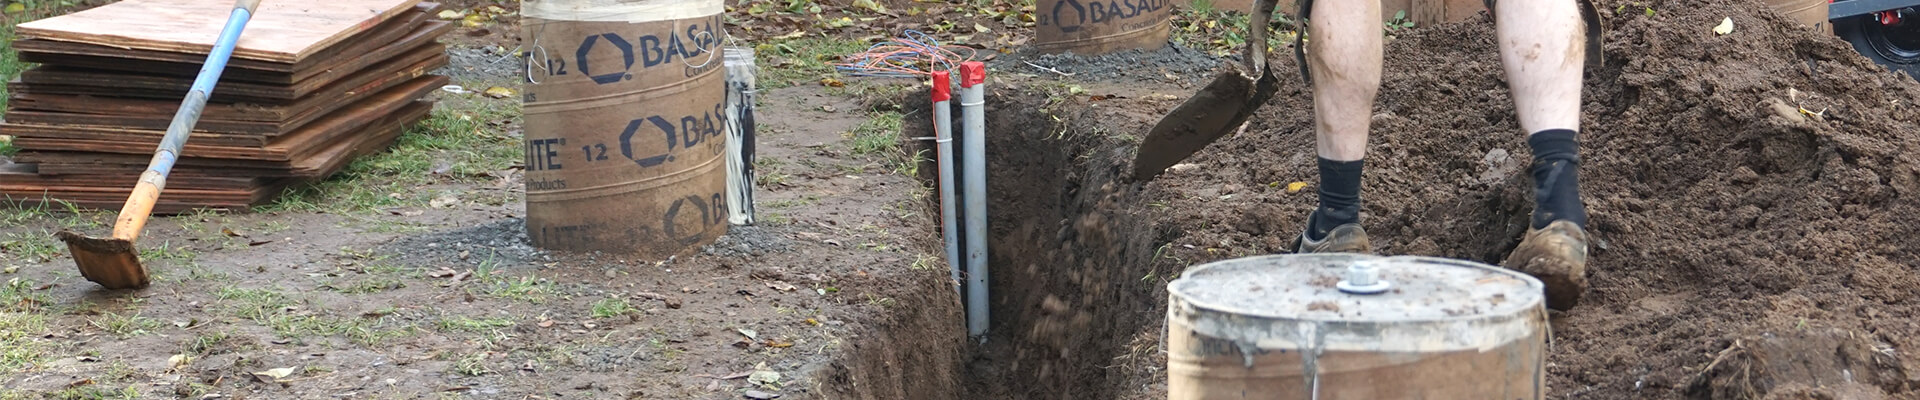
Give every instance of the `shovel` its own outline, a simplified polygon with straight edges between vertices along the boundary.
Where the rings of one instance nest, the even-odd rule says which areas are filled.
[[[56,235],[66,243],[84,277],[109,289],[139,289],[150,285],[149,274],[139,260],[133,243],[146,223],[170,172],[236,46],[237,40],[261,0],[237,0],[228,20],[203,66],[173,119],[147,170],[142,174],[117,219],[111,238],[98,239],[63,230]]]
[[[1138,148],[1134,162],[1133,178],[1140,182],[1151,180],[1175,164],[1202,149],[1220,137],[1239,128],[1263,104],[1277,91],[1277,79],[1266,66],[1267,26],[1279,0],[1259,0],[1256,5],[1250,23],[1252,34],[1243,60],[1246,64],[1237,71],[1224,71],[1217,74],[1213,81],[1168,114],[1155,125]]]

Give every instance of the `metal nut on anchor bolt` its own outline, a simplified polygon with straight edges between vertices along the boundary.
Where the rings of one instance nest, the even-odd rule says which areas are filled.
[[[1357,261],[1348,267],[1347,275],[1345,279],[1337,283],[1337,288],[1343,292],[1354,294],[1376,294],[1384,292],[1391,287],[1390,283],[1379,278],[1378,268],[1372,261]]]

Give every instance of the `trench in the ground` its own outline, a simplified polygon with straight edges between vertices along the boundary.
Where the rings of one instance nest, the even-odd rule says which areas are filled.
[[[1154,262],[1155,223],[1135,186],[1116,180],[1131,153],[1122,137],[1143,124],[1135,116],[1052,102],[1047,94],[1007,90],[990,94],[986,101],[990,328],[984,343],[972,342],[959,382],[964,386],[960,399],[1112,398],[1158,364],[1147,355],[1158,349],[1158,331],[1163,311]],[[913,139],[933,136],[930,106],[908,106],[907,149],[928,158],[919,169],[920,180],[937,189],[937,169],[930,161],[935,151],[933,142]],[[941,215],[938,191],[924,204],[930,215]],[[962,114],[957,105],[953,110],[956,122]]]

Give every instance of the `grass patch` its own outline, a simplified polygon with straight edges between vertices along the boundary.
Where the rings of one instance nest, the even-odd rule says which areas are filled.
[[[0,252],[31,261],[49,261],[59,257],[66,251],[65,246],[54,237],[52,233],[43,230],[33,233],[8,233],[4,238],[0,238]]]
[[[383,329],[363,324],[356,324],[345,330],[344,334],[353,343],[367,347],[377,347],[389,340],[413,335],[419,332],[418,328],[410,324],[403,327],[392,329]]]
[[[437,324],[439,329],[446,332],[485,333],[512,326],[516,323],[511,319],[499,317],[475,318],[463,316],[454,316],[440,319]]]
[[[232,287],[225,287],[216,292],[217,298],[222,301],[229,302],[228,309],[233,316],[258,322],[265,322],[271,317],[284,313],[287,308],[293,306],[294,302],[283,294],[265,289],[244,289]]]
[[[296,302],[283,294],[266,289],[243,289],[228,287],[219,290],[216,294],[220,301],[228,302],[228,310],[233,316],[249,320],[267,327],[280,337],[294,339],[317,336],[349,335],[349,339],[355,339],[356,332],[363,337],[379,336],[365,319],[324,315],[302,314],[296,307]]]
[[[842,135],[851,140],[851,150],[854,155],[878,155],[892,156],[899,152],[899,140],[903,118],[903,114],[896,112],[877,112],[869,115],[868,119],[850,131]]]
[[[223,272],[216,270],[197,264],[192,264],[187,267],[187,280],[194,281],[206,281],[221,282],[231,280],[231,276]]]
[[[118,389],[112,389],[94,385],[77,387],[68,388],[50,395],[50,398],[62,400],[99,400],[122,399],[131,400],[140,398],[141,393],[134,384]]]
[[[18,153],[19,149],[12,144],[12,137],[10,136],[0,135],[0,157],[9,157]],[[4,88],[4,84],[0,84],[0,98],[5,98],[7,95]]]
[[[207,355],[223,353],[239,350],[244,346],[227,331],[216,332],[199,334],[185,343],[184,354],[201,355]]]
[[[123,339],[143,335],[161,327],[161,322],[152,318],[142,317],[137,314],[123,315],[115,313],[106,313],[101,317],[89,321],[90,324],[96,327]]]
[[[437,108],[424,120],[408,128],[388,151],[356,160],[341,172],[322,182],[291,188],[272,203],[259,209],[264,212],[287,211],[353,213],[371,213],[384,208],[425,205],[433,194],[417,187],[442,181],[473,182],[490,179],[490,173],[511,167],[523,157],[523,150],[516,139],[497,126],[496,122],[519,118],[519,102],[486,102],[474,109]]]
[[[0,195],[0,226],[23,226],[26,222],[44,218],[52,217],[52,210],[49,199],[44,197],[39,199],[17,198],[6,195]],[[0,140],[10,141],[10,137],[0,136]],[[4,97],[0,97],[0,101],[4,101]],[[1,81],[0,85],[5,85]]]
[[[191,248],[180,246],[174,246],[170,241],[166,241],[157,246],[143,246],[139,251],[141,260],[165,260],[179,264],[190,264],[197,259],[198,254],[194,252]]]
[[[485,366],[486,352],[478,352],[457,360],[452,364],[453,371],[461,375],[475,377],[484,375],[493,372]]]
[[[473,277],[478,281],[478,287],[469,291],[477,290],[486,295],[505,299],[525,301],[536,304],[544,302],[551,295],[558,292],[554,283],[548,280],[529,276],[515,277],[500,275],[497,263],[490,254],[475,270]]]
[[[841,62],[841,56],[866,50],[870,45],[854,40],[830,37],[808,37],[795,39],[775,40],[756,46],[756,65],[761,66],[756,87],[763,91],[808,83],[818,84],[821,79],[837,76],[833,64]]]
[[[394,290],[406,287],[405,283],[398,279],[389,277],[371,277],[344,287],[336,287],[335,290],[342,293],[353,294],[368,294]]]
[[[40,337],[47,331],[46,318],[37,314],[9,311],[0,313],[0,376],[34,368],[44,357],[44,352],[51,346]]]
[[[593,318],[601,319],[614,317],[633,312],[639,311],[624,299],[618,298],[609,298],[596,301],[591,308],[591,314]]]
[[[48,295],[31,290],[37,285],[33,281],[19,278],[10,278],[4,286],[0,286],[0,311],[7,312],[31,312],[40,310],[42,306],[50,303],[51,299]]]

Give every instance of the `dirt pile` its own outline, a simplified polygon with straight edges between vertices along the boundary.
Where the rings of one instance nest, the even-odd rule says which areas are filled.
[[[1911,217],[1920,211],[1920,84],[1870,63],[1837,38],[1809,31],[1749,0],[1601,1],[1608,25],[1605,66],[1589,72],[1584,97],[1582,180],[1596,238],[1588,295],[1579,308],[1554,318],[1556,341],[1549,368],[1552,393],[1587,398],[1749,398],[1768,393],[1789,398],[1823,398],[1857,393],[1911,397],[1920,367],[1920,277],[1920,227]],[[1496,263],[1516,245],[1532,205],[1525,163],[1530,159],[1505,88],[1490,20],[1481,19],[1414,30],[1388,46],[1387,76],[1376,110],[1364,189],[1366,225],[1380,253],[1434,255]],[[1298,231],[1313,202],[1312,189],[1288,194],[1287,182],[1315,182],[1311,105],[1308,90],[1296,79],[1283,79],[1285,85],[1245,134],[1217,144],[1190,161],[1199,167],[1162,177],[1165,232],[1176,255],[1192,263],[1277,250]],[[1774,347],[1756,345],[1826,330],[1846,332]],[[1841,365],[1846,374],[1797,371],[1810,365]],[[1719,36],[1711,28],[1730,16],[1736,29]],[[1736,360],[1756,361],[1753,368],[1727,369]],[[1274,58],[1275,68],[1290,71],[1292,59]]]
[[[1170,83],[1182,86],[1202,85],[1213,76],[1213,70],[1225,67],[1223,61],[1201,51],[1169,42],[1165,47],[1154,50],[1133,49],[1095,56],[1083,56],[1070,53],[1052,54],[1020,52],[1003,55],[989,62],[993,69],[1052,78],[1067,78],[1080,81],[1100,81],[1149,82]]]

